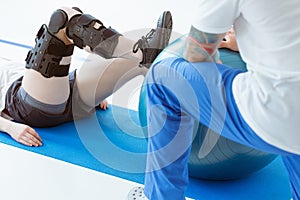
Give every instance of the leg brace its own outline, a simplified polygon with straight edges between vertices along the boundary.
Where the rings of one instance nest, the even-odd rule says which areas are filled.
[[[119,33],[110,28],[106,28],[101,22],[90,15],[81,13],[74,16],[69,20],[65,11],[59,9],[52,14],[49,24],[49,26],[43,25],[38,32],[35,41],[36,43],[34,48],[29,51],[25,60],[26,62],[26,68],[31,68],[41,73],[45,78],[67,76],[69,71],[70,64],[64,64],[62,61],[63,57],[67,57],[73,55],[74,46],[75,45],[80,48],[89,47],[91,51],[105,58],[111,58],[118,41]],[[66,32],[68,37],[74,41],[74,45],[69,45],[64,44],[63,42],[54,35],[64,28],[66,28]],[[78,11],[77,9],[73,8]]]
[[[91,51],[105,58],[112,58],[113,53],[118,43],[118,38],[120,35],[118,32],[111,28],[106,28],[102,23],[102,22],[90,15],[86,14],[76,15],[71,18],[67,25],[67,33],[68,37],[74,41],[74,44],[80,48],[89,47]]]

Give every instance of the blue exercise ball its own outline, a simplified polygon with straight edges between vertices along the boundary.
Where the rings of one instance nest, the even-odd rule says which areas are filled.
[[[194,132],[195,136],[193,141],[188,164],[189,170],[189,174],[191,177],[211,180],[231,180],[245,177],[263,168],[272,162],[276,157],[276,155],[260,151],[255,149],[235,142],[225,138],[214,132],[202,124],[195,122]],[[244,70],[246,70],[246,65],[242,60],[238,52],[234,52],[227,49],[220,49],[220,57],[223,63],[224,64]],[[140,92],[139,111],[139,117],[141,125],[144,127],[144,134],[147,139],[147,120],[146,95],[146,87],[143,85]],[[204,157],[200,152],[201,145],[209,145],[209,139],[207,140],[208,137],[213,140],[218,139],[214,144],[211,150]],[[209,133],[209,135],[204,141],[204,139]]]

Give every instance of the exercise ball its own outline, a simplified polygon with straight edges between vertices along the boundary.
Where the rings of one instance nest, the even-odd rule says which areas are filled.
[[[188,163],[189,170],[189,174],[191,177],[211,180],[231,180],[245,177],[263,168],[273,161],[276,157],[276,155],[260,151],[255,149],[235,142],[225,138],[214,132],[200,123],[196,122],[195,124],[194,131],[195,136],[192,145],[191,152]],[[220,57],[223,63],[224,64],[244,70],[246,70],[245,64],[242,60],[238,52],[234,52],[227,49],[220,49]],[[146,139],[147,137],[147,120],[146,95],[146,87],[143,85],[140,92],[139,111],[139,117],[141,125],[145,128],[143,129]],[[203,156],[200,152],[200,146],[213,144],[210,151]],[[209,140],[215,140],[212,142]]]

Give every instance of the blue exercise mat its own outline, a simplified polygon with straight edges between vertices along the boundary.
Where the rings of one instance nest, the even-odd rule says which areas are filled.
[[[18,143],[13,140],[6,134],[0,134],[0,142],[57,159],[91,169],[140,183],[143,183],[147,146],[147,142],[143,137],[142,129],[139,125],[138,112],[115,106],[111,106],[107,111],[97,111],[94,116],[87,119],[77,121],[50,128],[40,128],[36,129],[42,138],[44,144],[40,147],[27,147]],[[243,179],[232,181],[209,181],[199,180],[191,178],[186,196],[196,199],[206,199],[210,200],[214,199],[239,200],[280,200],[289,199],[290,195],[288,180],[287,176],[280,158],[276,158],[273,162],[263,169]]]

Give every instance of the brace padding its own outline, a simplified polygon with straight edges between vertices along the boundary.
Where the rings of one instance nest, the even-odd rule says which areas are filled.
[[[77,15],[72,17],[69,21],[67,25],[67,33],[68,37],[72,39],[75,45],[79,47],[79,48],[83,48],[87,46],[90,47],[91,51],[100,55],[106,58],[111,58],[114,50],[118,42],[118,38],[121,34],[111,28],[107,28],[103,25],[101,21],[88,14],[83,14],[81,15]],[[99,25],[98,29],[94,27],[95,23]]]
[[[49,32],[52,34],[58,33],[58,31],[66,26],[66,22],[68,21],[68,17],[66,13],[64,11],[60,10],[56,10],[51,16],[50,21],[48,27]]]
[[[49,32],[46,25],[42,25],[40,29],[37,34],[35,41],[36,43],[34,48],[29,51],[25,60],[26,62],[26,68],[35,70],[41,73],[44,77],[49,78],[54,76],[59,77],[68,76],[70,64],[66,65],[60,65],[60,61],[61,61],[63,57],[71,56],[73,53],[74,45],[66,45],[60,40]]]

